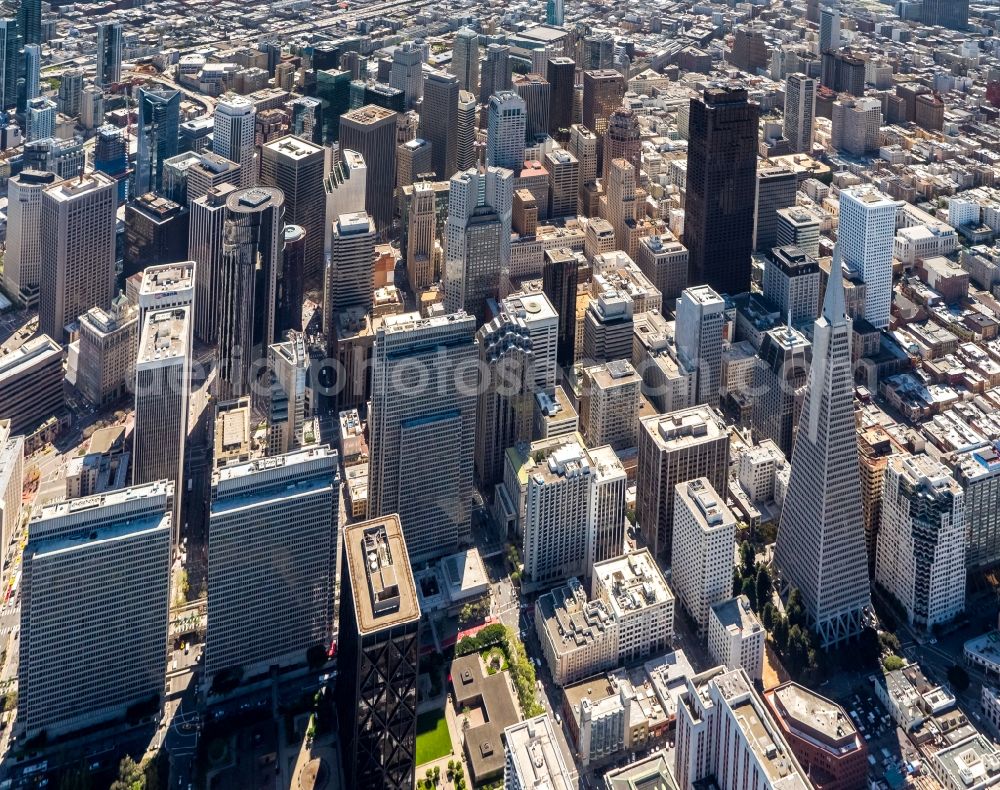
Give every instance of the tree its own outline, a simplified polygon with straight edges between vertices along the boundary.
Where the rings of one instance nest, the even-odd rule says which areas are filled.
[[[755,571],[756,565],[755,553],[753,548],[749,541],[743,541],[740,547],[740,555],[741,559],[740,564],[741,575],[744,579],[753,577]]]
[[[808,634],[798,625],[792,625],[789,630],[788,634],[787,647],[784,653],[790,670],[794,674],[799,673],[809,665],[809,655],[810,647]]]
[[[804,628],[806,624],[806,616],[805,609],[801,600],[801,595],[798,589],[793,587],[790,591],[788,597],[788,601],[785,608],[788,621],[790,626],[797,625]]]
[[[313,671],[320,669],[327,662],[327,650],[323,644],[314,644],[307,649],[306,658],[309,669]]]
[[[751,609],[755,611],[757,610],[756,586],[752,577],[744,577],[742,584],[742,594],[748,598]]]
[[[774,624],[775,609],[772,603],[769,601],[761,607],[761,621],[764,628],[768,632],[772,631]]]
[[[903,668],[904,664],[903,660],[899,656],[892,654],[885,657],[882,662],[885,670],[890,672],[901,669]]]
[[[970,679],[968,673],[962,666],[955,664],[948,668],[947,677],[953,691],[961,693],[968,689],[970,683]]]
[[[118,778],[111,785],[110,790],[146,790],[146,779],[143,769],[129,756],[127,755],[120,761]]]
[[[884,631],[878,635],[878,639],[881,651],[882,652],[893,652],[898,653],[900,649],[900,643],[898,638],[895,634]]]
[[[733,572],[733,578],[732,593],[734,597],[740,595],[742,588],[742,576],[738,567],[734,567]]]
[[[755,589],[757,605],[762,608],[771,598],[772,585],[769,570],[763,564],[758,567],[755,583]]]
[[[787,618],[779,612],[775,612],[772,631],[772,637],[780,653],[784,653],[788,643],[789,630],[789,626]]]

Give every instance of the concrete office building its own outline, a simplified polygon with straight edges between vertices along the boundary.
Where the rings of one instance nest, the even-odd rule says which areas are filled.
[[[768,253],[777,243],[777,210],[795,205],[797,189],[797,176],[790,168],[782,166],[760,167],[757,172],[756,208],[754,230],[754,251]]]
[[[217,100],[213,116],[214,120],[213,139],[212,147],[215,154],[240,165],[241,180],[238,186],[245,187],[253,186],[256,182],[258,169],[255,159],[255,139],[256,105],[250,98],[234,93],[226,93]]]
[[[218,306],[222,291],[221,275],[227,199],[237,189],[232,183],[223,183],[216,187],[211,187],[207,193],[190,202],[188,253],[197,266],[198,276],[195,284],[197,295],[195,302],[194,331],[197,338],[202,342],[214,345],[218,338],[219,316]]]
[[[248,677],[270,667],[304,663],[308,649],[318,646],[329,650],[334,620],[335,576],[338,552],[339,484],[337,453],[324,446],[298,450],[284,455],[225,466],[213,471],[208,532],[208,605],[204,660],[206,677],[213,678],[219,671],[240,669]]]
[[[427,71],[424,75],[424,96],[420,116],[419,135],[430,143],[431,148],[432,170],[440,180],[450,179],[457,169],[458,119],[459,92],[462,88],[458,77],[439,71]]]
[[[434,173],[432,158],[432,146],[427,140],[417,137],[399,145],[397,149],[397,171],[396,180],[397,188],[415,183],[425,174]]]
[[[881,518],[878,536],[874,580],[900,602],[911,626],[923,630],[948,622],[965,609],[965,582],[966,536],[964,492],[947,467],[931,456],[921,454],[910,456],[897,455],[889,458],[885,474]]]
[[[812,786],[805,771],[799,763],[767,707],[755,690],[748,674],[741,669],[727,670],[721,666],[687,679],[686,688],[678,698],[676,721],[676,744],[674,774],[680,787],[689,788],[711,776],[721,787],[756,787],[786,790],[806,790]]]
[[[149,312],[181,307],[191,307],[195,304],[196,263],[192,261],[181,262],[148,267],[144,271],[135,296],[135,301],[139,311],[139,334],[144,330],[146,317]]]
[[[474,387],[462,385],[461,370],[473,366],[477,356],[474,334],[477,325],[473,317],[463,313],[425,318],[413,313],[385,317],[374,338],[371,406],[369,423],[370,451],[369,512],[376,516],[397,512],[406,525],[411,562],[453,554],[469,535],[474,463],[476,404]]]
[[[584,428],[584,434],[588,447],[598,447],[607,444],[618,451],[636,447],[642,379],[627,359],[617,359],[601,364],[582,368],[581,418]]]
[[[504,790],[532,790],[543,787],[552,790],[571,790],[570,775],[548,714],[543,714],[511,726],[504,730],[504,739],[507,757],[504,772]]]
[[[640,419],[637,483],[636,522],[640,524],[646,544],[656,557],[669,557],[673,544],[673,524],[675,513],[675,488],[679,483],[705,476],[716,491],[725,490],[729,463],[729,437],[724,423],[717,411],[707,406],[697,406],[663,415],[656,415]]]
[[[455,33],[451,66],[451,72],[458,80],[461,90],[472,92],[478,91],[480,83],[479,54],[478,33],[464,26]]]
[[[0,357],[0,414],[10,420],[12,433],[23,433],[32,431],[47,419],[61,412],[65,406],[63,386],[63,347],[48,336],[43,334],[32,338],[13,351]]]
[[[374,222],[366,212],[340,215],[333,228],[330,261],[324,295],[324,322],[333,321],[338,313],[350,306],[357,306],[366,311],[371,309],[374,289],[374,249],[376,233]],[[332,324],[328,324],[328,328],[332,329]]]
[[[709,609],[707,641],[710,658],[730,670],[743,669],[753,681],[762,680],[765,649],[766,632],[750,605],[748,598],[744,594],[721,601]]]
[[[111,309],[107,311],[97,307],[91,308],[79,318],[79,343],[76,387],[89,403],[99,408],[112,404],[125,395],[133,386],[134,368],[138,345],[139,324],[137,312],[122,295],[112,301]]]
[[[477,149],[477,112],[478,104],[475,96],[472,92],[464,91],[459,91],[456,121],[456,167],[458,171],[464,171],[476,166],[479,160],[479,153]]]
[[[705,633],[709,625],[711,608],[731,597],[733,582],[733,560],[736,537],[736,520],[729,508],[707,479],[703,477],[678,484],[675,488],[675,508],[671,566],[671,584],[681,604],[696,623],[700,633]]]
[[[255,359],[264,355],[264,348],[275,340],[277,296],[277,277],[281,264],[284,240],[284,197],[282,191],[273,187],[261,186],[230,192],[226,198],[226,214],[219,280],[218,318],[218,344],[221,351],[217,382],[217,396],[222,400],[230,400],[250,393],[251,372]]]
[[[837,150],[856,156],[865,156],[878,151],[880,143],[880,129],[883,119],[881,102],[876,98],[851,98],[846,96],[833,103],[832,110],[831,145]]]
[[[324,231],[324,254],[329,256],[332,240],[332,228],[342,214],[351,214],[365,211],[366,201],[367,167],[363,157],[359,152],[348,150],[341,150],[339,155],[334,155],[324,179],[325,203],[326,209]]]
[[[160,700],[167,666],[173,488],[169,482],[161,481],[92,497],[46,505],[33,516],[23,557],[18,715],[18,728],[29,739],[44,731],[50,738],[125,715],[131,706]],[[81,672],[80,667],[100,667],[100,671]],[[87,629],[79,628],[80,618],[86,618]]]
[[[576,216],[577,211],[580,176],[580,162],[570,153],[562,149],[557,149],[545,155],[544,166],[549,175],[549,217],[554,218]]]
[[[1000,561],[1000,456],[994,444],[958,453],[950,461],[955,477],[963,489],[965,508],[964,516],[968,543],[966,561],[967,567],[972,570],[994,565]]]
[[[484,104],[488,104],[493,95],[502,91],[510,90],[511,86],[512,72],[510,58],[510,48],[507,44],[491,43],[486,46],[486,53],[482,66],[479,93],[479,99]]]
[[[243,182],[242,167],[231,161],[212,152],[203,152],[198,155],[198,161],[192,164],[186,171],[186,195],[188,204],[207,194],[212,190],[224,184],[229,184],[238,189]]]
[[[437,260],[443,253],[437,238],[437,217],[434,191],[429,182],[420,182],[413,185],[413,193],[408,212],[406,264],[408,278],[411,289],[415,292],[428,287],[437,279],[439,266],[442,261]]]
[[[41,276],[42,254],[41,234],[42,230],[42,196],[45,189],[57,180],[53,173],[30,170],[22,170],[20,174],[8,179],[7,236],[3,270],[3,289],[10,299],[23,307],[34,308],[38,305]]]
[[[117,207],[116,182],[103,173],[95,172],[67,181],[50,184],[43,188],[40,220],[41,258],[39,309],[39,329],[60,342],[65,338],[64,327],[92,306],[107,308],[113,295],[115,275],[115,218]]]
[[[859,635],[862,629],[864,610],[871,604],[861,501],[856,493],[860,490],[858,449],[853,410],[853,377],[851,367],[851,319],[847,316],[842,278],[834,276],[827,285],[822,314],[816,321],[813,332],[813,355],[791,462],[791,475],[783,506],[773,562],[784,584],[798,587],[811,624],[824,646],[835,645]],[[832,271],[837,272],[841,267],[840,244],[834,251]]]
[[[849,187],[840,192],[840,216],[838,240],[843,262],[866,284],[864,318],[877,328],[884,329],[889,326],[892,297],[892,263],[897,213],[901,203],[891,199],[871,186]]]
[[[817,259],[819,254],[820,220],[815,214],[798,207],[790,207],[777,210],[777,222],[775,236],[777,247],[795,246],[807,255]]]
[[[708,285],[686,288],[677,300],[676,315],[676,345],[678,357],[686,369],[694,374],[696,381],[696,402],[716,406],[720,396],[723,337],[725,326],[725,301]]]
[[[389,84],[392,88],[403,91],[405,110],[412,110],[423,95],[423,52],[421,47],[414,42],[404,41],[393,50],[389,76]]]
[[[802,73],[792,73],[787,76],[785,82],[785,97],[783,127],[783,136],[788,140],[792,153],[811,153],[813,141],[816,107],[816,98],[817,80]]]
[[[500,168],[506,168],[518,174],[523,169],[527,119],[525,101],[513,91],[507,90],[492,95],[489,99],[486,154],[486,165]]]
[[[547,80],[540,73],[517,74],[512,77],[512,87],[515,93],[524,101],[526,120],[525,137],[526,141],[533,141],[536,136],[548,134],[549,130],[549,119],[551,104],[551,87]]]
[[[776,306],[782,316],[790,320],[793,327],[811,323],[817,317],[819,308],[820,270],[817,260],[797,247],[785,246],[769,249],[764,269],[763,286],[764,296]]]
[[[22,510],[22,496],[24,477],[24,436],[12,435],[10,419],[0,420],[0,544],[6,550],[20,521]]]
[[[392,513],[384,517],[350,525],[344,529],[342,571],[347,576],[343,583],[338,657],[337,706],[342,735],[343,770],[348,784],[355,787],[411,788],[415,782],[417,681],[420,646],[420,610],[407,547],[399,517]],[[385,674],[370,671],[370,667],[386,667]]]
[[[163,310],[150,310],[145,316],[135,368],[135,421],[133,430],[132,485],[138,485],[159,480],[167,480],[173,483],[176,501],[172,504],[175,515],[173,541],[176,547],[180,542],[181,507],[185,486],[184,461],[188,422],[188,408],[191,370],[191,307],[181,307]]]
[[[374,220],[378,232],[383,235],[390,230],[395,207],[394,193],[396,169],[395,152],[398,143],[396,137],[397,113],[374,105],[367,105],[343,114],[340,118],[340,144],[342,149],[357,152],[365,163],[365,208]]]
[[[660,292],[665,306],[673,306],[673,302],[681,296],[688,283],[688,250],[670,234],[655,234],[639,239],[635,261],[639,268]]]
[[[304,277],[311,282],[320,282],[324,267],[325,202],[324,187],[324,165],[325,153],[323,147],[297,137],[287,136],[266,144],[261,149],[261,185],[279,188],[284,195],[285,223],[299,225],[306,230],[304,254]]]

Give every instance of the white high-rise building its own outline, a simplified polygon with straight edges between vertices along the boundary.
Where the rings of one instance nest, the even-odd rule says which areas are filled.
[[[817,80],[799,72],[787,75],[785,86],[785,97],[783,135],[788,140],[793,152],[812,152]]]
[[[923,630],[949,622],[965,608],[966,538],[964,492],[947,467],[930,455],[894,455],[888,459],[883,485],[881,518],[876,551],[875,580],[898,600],[905,610],[909,624]]]
[[[288,332],[288,340],[270,345],[268,349],[268,367],[272,376],[268,420],[268,455],[274,456],[288,453],[308,443],[305,433],[312,410],[311,389],[306,385],[310,362],[304,336],[298,332]]]
[[[11,436],[11,424],[9,420],[0,420],[0,546],[6,549],[19,523],[22,510],[22,491],[24,479],[24,436],[17,435]]]
[[[366,212],[342,214],[333,226],[330,262],[324,295],[324,305],[323,314],[329,335],[338,313],[350,306],[357,306],[366,311],[371,308],[373,298],[375,227],[371,218]]]
[[[728,506],[705,477],[678,484],[675,489],[675,510],[671,570],[672,586],[681,603],[697,624],[700,632],[705,632],[708,627],[710,610],[714,605],[730,598],[732,593],[736,520]]]
[[[453,312],[462,309],[472,312],[466,301],[480,303],[490,296],[498,296],[501,274],[510,261],[510,235],[513,201],[513,173],[506,168],[489,167],[482,171],[474,168],[454,175],[450,181],[448,212],[445,228],[445,263],[443,277],[446,310]],[[469,245],[470,227],[480,221],[475,218],[493,213],[498,221],[499,255],[494,247],[491,254],[470,255]]]
[[[42,195],[45,187],[56,181],[56,176],[49,172],[26,170],[8,180],[7,237],[7,248],[4,256],[3,277],[3,289],[10,298],[25,307],[35,307],[38,303],[42,256],[41,233]]]
[[[214,677],[219,671],[240,668],[246,676],[276,665],[302,664],[310,647],[329,648],[334,622],[335,575],[339,560],[339,481],[336,452],[323,446],[297,450],[291,453],[227,466],[213,471],[208,536],[208,619],[204,660],[206,677]]]
[[[773,561],[783,584],[798,588],[808,616],[824,647],[834,645],[861,634],[864,612],[870,605],[870,589],[860,487],[859,454],[853,407],[853,378],[851,352],[851,320],[846,314],[843,278],[833,275],[827,286],[822,313],[814,324],[812,360],[791,461],[790,481],[783,505]],[[838,273],[841,266],[839,245],[835,248],[831,272]]]
[[[504,790],[571,790],[571,775],[564,758],[548,714],[543,714],[530,719],[519,722],[506,728],[503,732],[506,754],[504,773]]]
[[[255,128],[256,106],[250,98],[235,93],[226,93],[217,100],[214,116],[213,143],[213,152],[241,166],[241,187],[251,187],[257,180],[258,169],[254,162],[255,150]]]
[[[415,312],[386,317],[375,333],[369,430],[370,437],[369,515],[373,517],[398,513],[406,531],[406,542],[412,563],[457,552],[460,543],[469,538],[471,527],[477,394],[475,385],[464,381],[462,370],[476,371],[475,318],[464,313],[423,318]]]
[[[891,199],[870,185],[842,189],[839,201],[840,213],[838,241],[843,262],[865,282],[865,319],[880,330],[889,326],[892,298],[892,263],[896,226],[896,217],[901,203]]]
[[[753,680],[758,681],[762,679],[765,648],[766,632],[750,605],[749,599],[743,594],[718,603],[710,608],[707,643],[711,660],[722,664],[731,670],[743,668]]]
[[[511,90],[496,92],[489,100],[487,130],[486,163],[491,166],[510,169],[517,174],[523,169],[527,117],[526,112],[526,105],[523,99]]]
[[[162,695],[167,658],[170,594],[172,485],[163,480],[87,498],[45,505],[32,519],[22,564],[18,724],[29,739],[43,731],[50,737],[123,716],[130,707]]]
[[[146,267],[143,271],[137,294],[137,302],[140,334],[144,329],[147,315],[150,311],[159,311],[173,308],[188,307],[195,308],[196,261],[184,261]]]
[[[37,44],[26,44],[23,48],[24,64],[25,96],[27,103],[41,95],[40,84],[41,46]]]
[[[721,665],[688,679],[677,703],[674,775],[679,787],[688,790],[701,780],[712,777],[717,785],[724,788],[759,788],[763,790],[808,790],[812,785],[766,705],[756,691],[748,674],[743,669],[727,670]]]
[[[26,126],[25,141],[28,142],[53,137],[55,133],[55,122],[57,107],[56,103],[50,99],[42,97],[37,97],[28,101],[25,112],[25,122]]]
[[[178,546],[182,495],[185,488],[184,459],[187,432],[191,361],[191,307],[181,307],[146,312],[135,369],[135,421],[133,430],[132,483],[138,485],[158,480],[169,480],[174,484],[176,500],[173,505],[175,517],[173,541]]]
[[[677,301],[676,316],[676,346],[680,360],[687,370],[695,375],[697,402],[715,406],[719,403],[720,393],[723,340],[725,320],[725,301],[709,285],[686,288]]]
[[[333,158],[327,163],[324,187],[326,198],[326,211],[324,245],[324,252],[329,257],[332,241],[332,229],[342,214],[352,214],[366,211],[365,197],[367,169],[364,159],[360,153],[346,149],[337,154],[331,148],[327,148],[328,156]]]
[[[503,311],[524,321],[530,336],[533,356],[533,383],[535,391],[541,391],[553,395],[555,390],[558,370],[557,355],[559,317],[554,307],[543,292],[520,292],[511,295],[504,299],[501,304]]]
[[[423,53],[421,47],[410,41],[405,41],[394,49],[390,68],[389,81],[390,86],[404,92],[405,109],[412,110],[423,95],[423,80],[422,76],[423,62]]]

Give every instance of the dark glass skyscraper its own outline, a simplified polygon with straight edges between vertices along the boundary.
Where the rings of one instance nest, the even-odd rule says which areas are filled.
[[[545,261],[543,269],[543,291],[556,310],[559,316],[557,360],[560,367],[572,366],[575,360],[576,304],[579,266],[576,258],[569,249],[555,249],[545,251]]]
[[[179,116],[180,94],[179,90],[153,89],[139,88],[138,145],[136,171],[136,196],[150,191],[159,192],[162,186],[163,169],[165,160],[177,154],[179,145]]]
[[[42,45],[41,20],[41,0],[21,0],[18,10],[18,26],[22,36],[22,45],[33,44]]]
[[[573,105],[575,73],[575,62],[569,57],[557,57],[548,60],[546,77],[551,86],[551,105],[549,115],[549,132],[554,138],[559,136],[560,130],[564,130],[563,135],[568,140],[568,131],[573,122]]]
[[[14,17],[0,18],[0,76],[0,109],[6,110],[15,108],[17,102],[18,95],[19,44],[18,23]]]
[[[690,105],[688,163],[684,235],[683,240],[689,251],[690,283],[707,284],[719,293],[734,294],[749,291],[751,282],[751,256],[754,229],[759,107],[750,102],[745,88],[719,86],[706,89],[702,99],[692,99]]]
[[[340,116],[347,112],[349,108],[351,73],[332,68],[327,70],[316,70],[316,94],[322,103],[323,135],[323,142],[336,142],[339,138]]]

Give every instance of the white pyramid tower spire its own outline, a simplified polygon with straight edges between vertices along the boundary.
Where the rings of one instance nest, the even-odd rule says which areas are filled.
[[[857,439],[853,410],[853,382],[851,358],[851,321],[846,314],[839,249],[835,247],[833,264],[824,299],[822,315],[815,322],[812,365],[792,457],[789,487],[783,508],[775,551],[775,564],[783,583],[799,589],[812,625],[824,646],[831,646],[860,634],[863,613],[870,604],[870,584],[868,575],[861,502]]]

